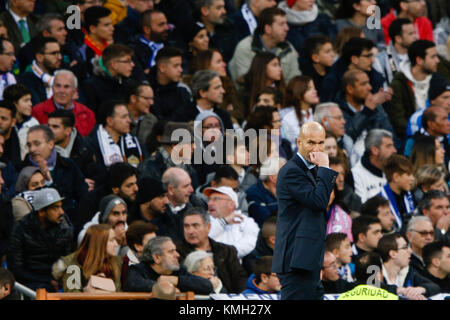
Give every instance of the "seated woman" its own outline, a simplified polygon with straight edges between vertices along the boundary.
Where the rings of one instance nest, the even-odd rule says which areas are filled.
[[[107,293],[108,291],[97,288],[90,276],[94,276],[112,280],[115,288],[115,292],[121,291],[121,276],[122,258],[117,255],[118,244],[115,238],[114,232],[111,226],[106,224],[98,224],[90,227],[87,232],[78,250],[71,254],[60,259],[53,267],[53,276],[57,279],[62,278],[62,285],[65,292]]]
[[[319,102],[318,94],[315,88],[314,82],[312,78],[308,76],[296,76],[290,80],[286,89],[286,96],[285,107],[280,112],[282,120],[281,126],[282,132],[282,136],[290,142],[292,150],[297,150],[297,139],[299,135],[301,126],[307,122],[313,121],[313,111],[314,105],[318,104]]]
[[[441,171],[445,173],[447,183],[449,179],[447,169],[447,165],[445,162],[445,151],[437,137],[421,135],[416,137],[414,143],[413,147],[411,151],[410,159],[413,164],[415,174],[421,166],[426,165],[434,165],[438,167]]]
[[[413,195],[416,203],[419,203],[425,193],[431,190],[439,190],[448,193],[448,186],[445,180],[445,173],[437,167],[433,165],[423,165],[416,171],[415,176],[415,181],[413,189]]]
[[[11,200],[13,211],[13,215],[16,222],[22,219],[24,216],[32,211],[33,191],[41,188],[45,186],[45,180],[44,176],[38,168],[33,166],[28,166],[23,168],[19,174],[16,185],[16,189],[17,195]]]
[[[216,270],[213,259],[212,254],[205,251],[197,250],[199,251],[194,251],[187,255],[185,259],[183,264],[187,269],[187,271],[197,276],[205,278],[211,281],[212,285],[213,283],[215,293],[227,293],[226,289],[223,287],[222,282],[216,275]]]

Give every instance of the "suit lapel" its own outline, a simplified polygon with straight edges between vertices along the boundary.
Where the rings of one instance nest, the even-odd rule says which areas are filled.
[[[7,27],[8,31],[9,38],[14,41],[15,40],[20,43],[24,40],[22,40],[22,36],[18,27],[14,19],[10,13],[6,11],[4,18],[5,26]],[[16,52],[17,56],[18,52]]]
[[[314,185],[314,186],[316,185],[316,181],[314,177],[310,171],[306,166],[304,163],[296,153],[293,157],[293,161],[304,171],[307,176],[311,181]]]

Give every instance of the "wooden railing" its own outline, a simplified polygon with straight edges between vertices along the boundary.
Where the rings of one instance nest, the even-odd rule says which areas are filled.
[[[36,294],[36,300],[148,300],[154,298],[154,295],[151,293],[145,293],[123,292],[99,294],[97,293],[93,294],[85,293],[50,293],[45,290],[47,289],[37,289]],[[194,300],[194,292],[187,292],[183,293],[178,293],[176,299],[179,300]]]

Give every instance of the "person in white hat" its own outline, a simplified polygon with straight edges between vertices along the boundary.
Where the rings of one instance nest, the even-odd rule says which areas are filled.
[[[235,246],[237,250],[239,259],[241,259],[252,251],[255,247],[259,231],[259,227],[252,218],[244,215],[238,210],[235,209],[238,207],[238,197],[231,187],[222,186],[217,188],[206,188],[203,193],[209,198],[208,206],[208,210],[211,216],[211,229],[209,235],[213,240]]]

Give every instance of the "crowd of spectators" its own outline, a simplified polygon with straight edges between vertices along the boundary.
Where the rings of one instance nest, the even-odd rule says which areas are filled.
[[[172,300],[176,292],[265,294],[279,292],[281,287],[277,274],[271,271],[278,210],[277,197],[277,176],[281,167],[297,154],[297,139],[301,125],[315,120],[327,131],[324,149],[330,158],[330,168],[339,173],[327,208],[326,249],[321,275],[324,293],[342,294],[368,281],[364,268],[376,266],[379,286],[393,295],[422,300],[437,294],[450,292],[450,205],[449,201],[450,163],[450,6],[448,1],[400,0],[50,0],[1,0],[0,6],[0,299],[18,299],[15,281],[33,290],[44,288],[51,292],[155,292]]]

